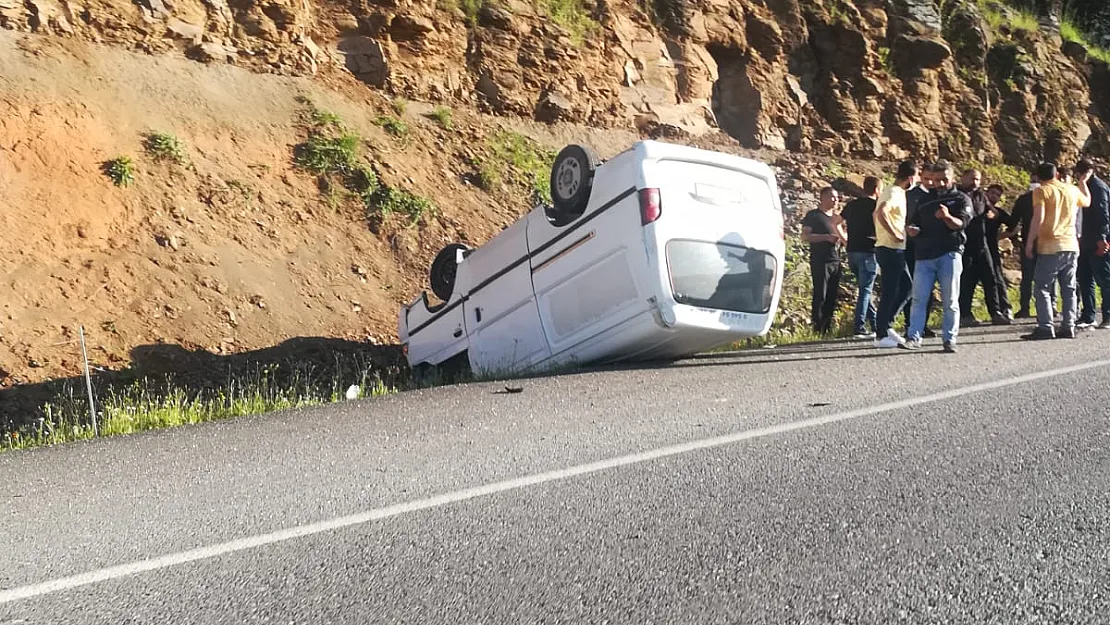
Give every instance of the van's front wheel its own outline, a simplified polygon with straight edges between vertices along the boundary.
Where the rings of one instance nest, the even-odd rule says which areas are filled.
[[[595,172],[599,165],[599,159],[593,151],[583,146],[573,144],[565,147],[558,154],[553,164],[550,185],[552,199],[555,210],[563,216],[575,218],[585,212],[590,196]]]

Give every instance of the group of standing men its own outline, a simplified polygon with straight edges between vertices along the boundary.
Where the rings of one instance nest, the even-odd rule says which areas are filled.
[[[900,163],[893,184],[885,188],[877,177],[864,178],[863,196],[848,203],[838,214],[839,193],[830,186],[820,190],[820,206],[804,215],[802,238],[810,245],[810,266],[813,285],[812,318],[815,331],[824,334],[830,332],[842,273],[839,247],[846,247],[848,264],[859,285],[853,320],[856,338],[876,338],[876,347],[918,349],[924,338],[936,335],[925,326],[934,303],[933,290],[939,284],[944,352],[954,353],[960,326],[979,325],[971,311],[975,291],[981,284],[992,325],[1011,325],[1015,318],[1030,318],[1030,300],[1035,300],[1036,329],[1024,339],[1073,338],[1077,329],[1095,326],[1095,286],[1102,290],[1102,318],[1096,327],[1110,330],[1110,205],[1110,187],[1095,175],[1092,162],[1083,159],[1070,172],[1046,162],[1036,168],[1036,180],[1007,213],[1000,205],[1004,189],[997,183],[982,188],[982,173],[974,169],[964,171],[958,183],[952,165],[944,160],[919,167],[913,160]],[[1018,314],[1013,315],[998,242],[1010,238],[1021,255],[1021,283]],[[906,318],[905,338],[891,327],[900,312]],[[1064,304],[1059,329],[1055,327],[1057,286]],[[873,300],[873,288],[881,275],[878,307]]]

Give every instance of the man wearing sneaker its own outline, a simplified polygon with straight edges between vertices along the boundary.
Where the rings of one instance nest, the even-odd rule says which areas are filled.
[[[902,345],[906,341],[891,327],[898,312],[903,309],[909,299],[912,283],[906,260],[906,238],[905,231],[907,204],[906,193],[916,184],[918,167],[914,161],[904,161],[897,168],[895,183],[883,191],[878,201],[874,216],[876,239],[875,253],[882,277],[881,291],[877,315],[876,332],[879,339],[875,346],[882,348],[893,348]]]
[[[1081,160],[1075,167],[1073,171],[1078,178],[1092,172],[1087,180],[1087,188],[1091,197],[1090,205],[1082,210],[1081,214],[1079,263],[1077,271],[1077,286],[1082,304],[1077,327],[1087,327],[1095,325],[1096,283],[1102,298],[1102,317],[1098,329],[1110,329],[1110,256],[1107,252],[1107,240],[1110,234],[1110,187],[1093,173],[1093,164],[1088,160]]]
[[[857,279],[858,291],[854,314],[855,339],[874,338],[876,327],[876,310],[872,300],[872,294],[878,271],[875,251],[876,233],[874,215],[881,180],[871,175],[864,179],[863,190],[865,195],[847,203],[841,213],[847,228],[847,237],[846,248],[848,253],[849,267]]]
[[[1041,184],[1033,193],[1034,212],[1029,231],[1029,239],[1025,245],[1026,257],[1036,259],[1034,274],[1034,294],[1037,316],[1037,329],[1021,338],[1029,340],[1039,340],[1057,338],[1074,338],[1077,313],[1076,274],[1079,251],[1079,242],[1076,230],[1076,220],[1079,209],[1091,206],[1091,196],[1087,188],[1087,180],[1092,172],[1087,172],[1077,180],[1076,186],[1057,179],[1057,167],[1051,163],[1043,163],[1037,167],[1037,177]],[[1053,310],[1050,306],[1053,281],[1058,281],[1063,299],[1062,326],[1055,332]]]
[[[939,282],[944,313],[942,331],[944,352],[955,353],[959,326],[959,288],[962,269],[962,254],[966,241],[965,231],[971,219],[971,199],[955,187],[955,175],[951,164],[942,160],[930,167],[934,184],[929,196],[919,206],[907,227],[907,234],[914,239],[916,261],[913,279],[913,299],[909,337],[905,347],[915,349],[920,348],[926,321],[926,307],[933,288]]]

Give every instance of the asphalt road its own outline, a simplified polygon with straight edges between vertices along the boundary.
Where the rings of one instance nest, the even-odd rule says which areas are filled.
[[[921,352],[879,351],[857,344],[781,348],[695,359],[664,368],[594,372],[525,381],[520,394],[500,394],[495,383],[416,392],[330,407],[0,455],[0,624],[255,623],[1107,623],[1110,601],[1110,332],[1087,332],[1075,340],[1025,343],[1018,327],[964,331],[959,355],[941,354],[937,340]]]

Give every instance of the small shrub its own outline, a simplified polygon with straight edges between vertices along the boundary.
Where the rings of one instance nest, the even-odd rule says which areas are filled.
[[[180,164],[184,164],[188,161],[184,145],[179,139],[172,135],[164,133],[150,133],[146,135],[144,142],[144,148],[147,154],[158,161],[168,161]]]
[[[333,173],[346,173],[356,166],[358,149],[361,139],[357,134],[346,132],[338,136],[328,136],[322,133],[316,132],[310,135],[307,141],[297,146],[294,156],[295,164],[299,167],[318,174]]]
[[[391,106],[396,115],[403,116],[407,110],[408,102],[405,98],[398,97],[392,101]]]
[[[891,56],[891,52],[890,48],[883,46],[878,48],[877,52],[882,69],[889,75],[894,76],[895,74],[895,68]]]
[[[429,116],[437,122],[442,127],[449,130],[453,128],[452,115],[451,109],[441,106],[435,109]]]
[[[345,128],[341,117],[337,114],[329,111],[313,108],[310,113],[310,117],[313,124],[317,127],[324,127]]]
[[[459,9],[461,10],[467,23],[472,26],[477,23],[478,14],[485,2],[484,0],[457,0]]]
[[[381,116],[374,122],[380,126],[393,136],[399,138],[405,137],[408,133],[408,126],[402,120],[388,116]]]
[[[576,44],[580,44],[588,36],[596,31],[599,25],[591,16],[588,3],[584,0],[538,0],[537,4],[541,11],[551,19],[554,23],[567,30]]]
[[[103,164],[103,171],[113,182],[116,186],[125,187],[130,186],[134,181],[134,163],[130,156],[122,155],[108,161]]]
[[[407,191],[387,187],[383,187],[372,199],[373,204],[368,208],[379,211],[382,216],[386,216],[397,213],[408,217],[409,225],[415,224],[425,214],[434,211],[434,206],[430,200],[413,194]]]

